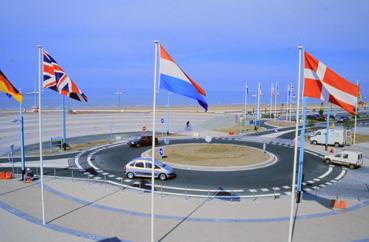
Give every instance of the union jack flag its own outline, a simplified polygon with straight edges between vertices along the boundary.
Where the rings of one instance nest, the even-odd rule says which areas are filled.
[[[82,101],[87,102],[87,97],[69,77],[65,72],[58,64],[53,57],[51,57],[47,51],[43,50],[43,87],[51,89],[63,95],[82,102]]]

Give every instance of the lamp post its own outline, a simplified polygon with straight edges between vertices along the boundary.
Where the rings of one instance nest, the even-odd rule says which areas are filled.
[[[23,106],[22,101],[19,106],[19,112],[20,116],[19,119],[14,119],[10,121],[13,123],[19,122],[20,126],[20,147],[21,155],[20,153],[21,160],[22,178],[22,182],[24,179],[25,169],[25,165],[24,148],[24,127],[23,110]]]
[[[124,93],[122,91],[118,91],[115,93],[118,97],[118,107],[120,110],[120,101],[121,95]]]

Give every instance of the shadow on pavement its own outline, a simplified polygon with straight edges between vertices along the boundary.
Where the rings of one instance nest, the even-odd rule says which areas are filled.
[[[331,209],[332,209],[331,204],[331,199],[329,199],[314,195],[310,193],[306,192],[305,192],[303,196],[302,200],[312,201],[316,201],[317,202],[326,208]]]

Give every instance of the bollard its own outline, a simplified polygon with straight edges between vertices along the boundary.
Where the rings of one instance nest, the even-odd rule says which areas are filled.
[[[54,168],[54,180],[56,176],[56,168]]]
[[[19,170],[18,171],[19,168],[18,166],[16,169],[16,173],[19,174],[19,171],[18,173]]]
[[[276,199],[275,189],[273,187],[272,190],[273,188],[274,199]]]
[[[74,180],[74,170],[71,170],[72,183]]]
[[[208,189],[208,195],[206,196],[210,197],[210,191]]]
[[[104,175],[104,182],[106,188],[106,175]]]

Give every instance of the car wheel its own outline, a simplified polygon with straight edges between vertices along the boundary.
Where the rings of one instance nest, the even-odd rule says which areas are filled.
[[[312,144],[317,145],[317,141],[313,140],[315,141],[312,141]]]
[[[330,159],[326,159],[325,162],[326,164],[330,164],[331,162],[331,160]]]
[[[134,178],[134,174],[132,172],[128,172],[127,175],[127,176],[129,179],[133,179]]]
[[[340,145],[337,141],[334,145],[335,147],[339,147]]]
[[[159,179],[163,181],[167,179],[167,176],[163,173],[162,172],[159,176]]]
[[[350,164],[349,167],[350,169],[354,169],[355,167],[355,165],[354,164]]]

